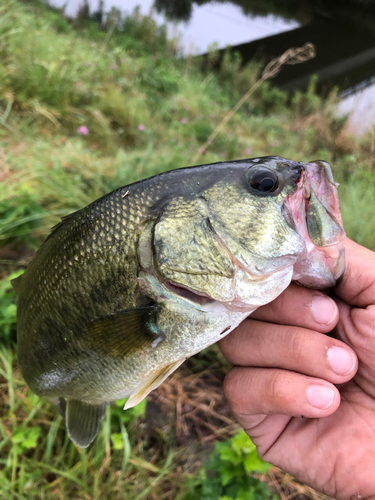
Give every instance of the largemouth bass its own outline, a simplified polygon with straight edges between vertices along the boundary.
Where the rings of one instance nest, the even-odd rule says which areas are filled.
[[[184,360],[227,335],[258,307],[275,299],[293,280],[307,287],[324,288],[333,286],[344,271],[343,230],[336,185],[329,165],[323,161],[301,163],[278,157],[263,157],[173,170],[118,189],[63,219],[52,231],[22,276],[13,281],[18,295],[18,360],[23,377],[33,392],[50,400],[64,416],[69,437],[80,447],[87,447],[96,437],[107,403],[129,396],[125,409],[134,406],[169,376]]]

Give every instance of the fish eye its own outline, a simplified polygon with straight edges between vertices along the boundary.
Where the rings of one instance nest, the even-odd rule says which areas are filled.
[[[274,192],[278,188],[279,182],[278,176],[275,171],[263,166],[256,166],[251,168],[248,172],[248,180],[251,188],[259,193],[265,194]]]

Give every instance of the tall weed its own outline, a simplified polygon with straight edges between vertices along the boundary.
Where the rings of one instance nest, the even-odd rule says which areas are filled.
[[[16,338],[16,300],[15,293],[10,282],[21,274],[22,274],[22,270],[21,270],[11,274],[5,279],[0,281],[0,345],[6,345],[10,347],[11,342],[15,342]]]

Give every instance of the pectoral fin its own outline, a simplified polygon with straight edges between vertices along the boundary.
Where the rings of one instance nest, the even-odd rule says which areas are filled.
[[[97,350],[101,355],[108,355],[114,358],[120,358],[129,357],[134,354],[151,346],[154,341],[160,336],[157,331],[156,324],[156,305],[121,311],[106,317],[95,320],[86,327],[82,336],[89,348]]]
[[[132,408],[145,398],[151,391],[155,389],[172,373],[184,362],[186,358],[184,358],[174,363],[168,365],[159,370],[156,374],[155,372],[147,379],[142,381],[142,384],[137,387],[126,402],[124,409]]]
[[[78,400],[68,399],[66,407],[66,415],[65,413],[67,431],[69,436],[74,443],[81,448],[87,448],[95,438],[99,430],[100,423],[105,414],[106,403],[98,405],[92,405]]]

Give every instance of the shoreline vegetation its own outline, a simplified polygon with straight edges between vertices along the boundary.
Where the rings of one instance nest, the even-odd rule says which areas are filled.
[[[180,56],[177,41],[167,39],[165,29],[137,11],[126,18],[113,9],[104,21],[82,10],[75,21],[66,20],[62,12],[45,7],[40,1],[3,0],[0,6],[0,498],[5,499],[148,499],[184,500],[319,499],[326,498],[259,459],[254,446],[233,419],[222,394],[222,380],[230,368],[215,345],[192,358],[136,408],[123,412],[123,400],[109,407],[97,440],[86,450],[77,449],[67,437],[63,421],[50,404],[29,392],[19,373],[16,360],[16,299],[8,281],[21,273],[59,218],[84,206],[113,189],[160,172],[189,165],[221,121],[259,79],[264,67],[255,62],[242,68],[237,57],[226,56],[219,72],[212,72],[209,61],[203,70],[200,59]],[[375,251],[373,220],[375,204],[375,131],[359,139],[348,136],[344,118],[335,118],[334,109],[338,99],[336,90],[323,100],[316,94],[314,77],[307,91],[287,94],[273,87],[269,81],[262,82],[199,156],[199,164],[274,154],[301,161],[324,159],[330,163],[338,183],[344,224],[349,237]]]

